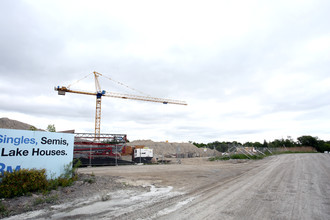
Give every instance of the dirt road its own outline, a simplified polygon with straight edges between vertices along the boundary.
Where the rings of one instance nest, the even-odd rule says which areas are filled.
[[[183,219],[324,219],[330,219],[330,154],[288,154],[269,157],[263,160],[238,162],[236,161],[210,162],[205,159],[183,159],[181,164],[165,165],[105,167],[80,169],[81,173],[93,173],[97,175],[104,175],[121,176],[120,181],[126,184],[143,185],[150,187],[149,191],[122,190],[108,194],[104,193],[99,197],[92,198],[88,201],[80,201],[69,204],[65,204],[53,208],[52,214],[47,216],[54,219]],[[46,214],[41,212],[24,217],[34,219]]]
[[[330,219],[330,155],[314,154],[296,154],[294,155],[283,155],[275,157],[267,161],[259,167],[250,170],[242,175],[233,178],[226,182],[220,182],[214,186],[201,190],[201,192],[192,195],[197,197],[195,200],[183,207],[159,219],[171,219],[175,218],[180,219]]]

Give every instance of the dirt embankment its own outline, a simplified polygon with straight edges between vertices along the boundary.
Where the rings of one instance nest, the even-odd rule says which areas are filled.
[[[9,129],[14,129],[27,130],[31,130],[32,125],[15,120],[10,119],[5,117],[1,118],[0,119],[0,128]]]

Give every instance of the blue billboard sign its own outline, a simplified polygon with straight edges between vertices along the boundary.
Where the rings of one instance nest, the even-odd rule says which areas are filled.
[[[46,169],[47,177],[50,178],[54,178],[58,177],[65,172],[65,167],[72,162],[73,158],[74,138],[74,134],[61,133],[36,131],[5,129],[0,129],[0,173],[9,172],[13,172],[14,170],[25,169]]]

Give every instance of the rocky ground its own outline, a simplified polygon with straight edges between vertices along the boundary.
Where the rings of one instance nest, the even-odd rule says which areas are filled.
[[[22,211],[37,210],[6,218],[7,220],[25,219],[156,219],[264,219],[330,219],[330,198],[329,194],[330,168],[330,154],[307,153],[303,154],[286,154],[268,157],[261,160],[248,160],[210,161],[205,158],[185,158],[180,161],[174,159],[171,164],[100,167],[83,168],[78,171],[81,175],[79,181],[71,187],[52,192],[48,197],[51,204],[35,202],[43,195],[34,195],[27,197],[3,201],[3,203]]]
[[[133,189],[137,191],[147,191],[150,189],[148,187],[136,186],[126,184],[119,181],[120,177],[108,176],[98,176],[86,174],[79,174],[78,180],[71,186],[63,188],[61,187],[46,194],[38,193],[34,193],[30,195],[7,199],[2,199],[1,203],[6,207],[6,211],[2,213],[2,217],[15,216],[15,215],[31,211],[40,210],[42,209],[51,210],[53,206],[65,203],[69,203],[78,199],[81,201],[87,200],[91,198],[96,196],[101,201],[108,200],[107,193],[116,191],[121,190],[129,190]]]

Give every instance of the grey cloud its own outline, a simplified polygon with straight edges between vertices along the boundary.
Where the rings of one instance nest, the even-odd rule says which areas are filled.
[[[149,46],[148,42],[141,41],[142,36],[156,36],[153,30],[137,33],[135,27],[131,27],[128,21],[110,14],[93,12],[83,17],[75,17],[82,15],[79,6],[70,17],[62,15],[60,2],[43,3],[37,7],[32,3],[21,1],[1,1],[0,6],[0,47],[2,52],[0,56],[0,81],[6,85],[0,88],[1,95],[7,102],[1,105],[1,111],[24,113],[35,116],[73,118],[94,121],[95,107],[95,98],[85,99],[78,95],[66,96],[61,106],[29,103],[40,95],[52,97],[56,96],[53,86],[62,86],[76,81],[94,70],[109,76],[130,86],[152,96],[196,101],[202,104],[211,99],[224,104],[223,108],[241,97],[252,97],[261,107],[259,112],[245,112],[244,108],[221,115],[217,118],[209,118],[201,112],[214,106],[204,106],[198,110],[192,109],[188,102],[187,111],[162,113],[157,111],[147,112],[140,112],[133,109],[124,109],[122,102],[102,100],[102,113],[105,120],[116,121],[133,121],[140,125],[165,124],[173,123],[173,128],[166,132],[169,136],[180,137],[207,139],[272,132],[264,128],[260,130],[254,127],[250,129],[215,129],[213,124],[221,123],[224,117],[228,120],[240,118],[251,121],[281,112],[286,113],[303,112],[302,116],[297,116],[297,120],[323,120],[327,117],[329,90],[324,88],[317,90],[314,86],[292,85],[289,91],[274,90],[270,92],[262,85],[276,74],[302,73],[313,76],[310,84],[326,79],[329,72],[329,58],[321,53],[317,59],[308,54],[304,55],[312,61],[304,62],[299,60],[300,51],[308,42],[328,35],[330,17],[328,10],[330,2],[317,1],[309,8],[302,3],[296,5],[292,3],[262,3],[266,12],[259,12],[260,8],[254,8],[258,22],[252,23],[248,32],[232,38],[225,37],[230,28],[221,30],[221,25],[204,29],[198,42],[191,41],[187,43],[180,39],[172,43],[166,39],[155,39],[153,55],[144,56],[142,51],[135,51],[129,47],[142,45]],[[102,88],[108,91],[127,93],[135,93],[126,89],[100,78]],[[214,29],[219,29],[219,40],[214,40],[214,45],[205,44]],[[175,123],[196,120],[196,125],[182,126]],[[157,47],[157,42],[161,45],[168,43],[168,48]],[[187,33],[182,32],[182,37],[189,37]],[[204,127],[205,121],[213,126]],[[328,54],[328,48],[324,47],[324,54]],[[320,119],[314,113],[320,114]],[[192,33],[199,33],[197,29]],[[297,58],[300,62],[294,63]]]

